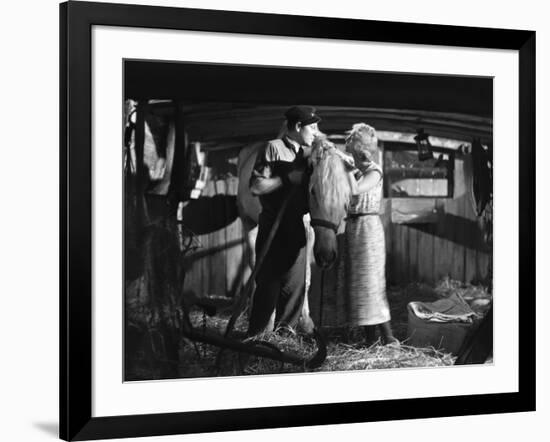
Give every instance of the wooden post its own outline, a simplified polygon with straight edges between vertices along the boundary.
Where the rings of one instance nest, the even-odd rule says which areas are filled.
[[[145,114],[148,109],[147,101],[141,101],[137,103],[136,110],[136,116],[135,139],[134,147],[136,160],[136,219],[137,231],[140,232],[146,222],[144,193],[146,173],[144,161],[145,124]]]
[[[180,103],[175,103],[175,137],[174,156],[173,160],[171,181],[168,193],[176,196],[176,198],[179,202],[187,177],[187,173],[188,168],[186,167],[187,157],[187,149],[188,143],[183,112],[182,111],[182,107]]]

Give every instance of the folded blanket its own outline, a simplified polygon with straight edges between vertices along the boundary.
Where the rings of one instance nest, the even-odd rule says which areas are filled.
[[[408,308],[411,309],[416,316],[421,319],[433,322],[457,322],[472,323],[474,319],[480,317],[470,307],[468,303],[458,294],[454,293],[448,297],[431,303],[417,302],[412,302],[408,304]]]

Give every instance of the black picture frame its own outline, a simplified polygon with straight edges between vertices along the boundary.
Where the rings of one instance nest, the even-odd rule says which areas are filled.
[[[64,440],[83,440],[298,426],[529,411],[535,411],[535,105],[535,31],[528,31],[282,15],[84,2],[68,2],[60,5],[60,435]],[[401,43],[516,50],[519,55],[519,144],[521,148],[519,166],[519,227],[519,283],[522,293],[519,303],[519,392],[346,403],[121,416],[92,417],[92,138],[91,30],[93,25],[184,30]]]

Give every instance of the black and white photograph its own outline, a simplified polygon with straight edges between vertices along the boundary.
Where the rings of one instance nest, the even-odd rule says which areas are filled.
[[[543,2],[529,0],[512,5],[476,0],[453,3],[430,0],[379,2],[292,0],[261,2],[250,0],[32,0],[6,3],[2,31],[3,198],[2,237],[2,441],[95,440],[194,441],[353,441],[461,442],[519,440],[545,433],[550,415],[547,338],[550,328],[546,277],[548,236],[546,123],[550,117],[550,32]]]
[[[471,364],[493,364],[493,305],[498,306],[499,293],[493,293],[493,77],[298,68],[128,59],[124,61],[124,81],[121,176],[124,190],[124,381],[380,370],[420,369]]]

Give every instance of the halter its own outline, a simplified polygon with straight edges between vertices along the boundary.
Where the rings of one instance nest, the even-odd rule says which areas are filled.
[[[321,219],[313,218],[311,218],[310,223],[311,227],[318,226],[328,228],[334,231],[336,235],[338,230],[338,225],[329,221]]]

